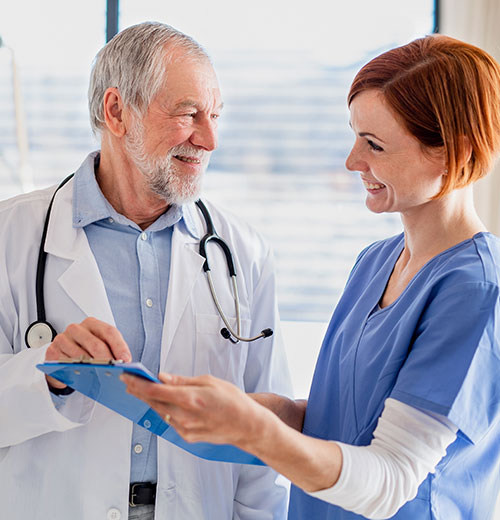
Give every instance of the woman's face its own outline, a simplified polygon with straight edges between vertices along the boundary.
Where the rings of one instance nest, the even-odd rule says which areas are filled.
[[[429,203],[434,195],[440,191],[445,170],[444,152],[440,149],[424,151],[420,142],[406,130],[386,103],[382,94],[376,90],[369,90],[356,95],[350,106],[351,118],[350,123],[355,135],[355,142],[346,162],[347,169],[360,172],[367,193],[366,206],[375,213],[390,212],[399,212],[407,214],[417,211]]]

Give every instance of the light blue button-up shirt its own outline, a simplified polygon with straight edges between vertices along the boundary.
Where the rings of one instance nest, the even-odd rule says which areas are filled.
[[[172,232],[174,226],[182,220],[188,231],[196,237],[196,230],[188,213],[184,219],[182,207],[172,206],[145,230],[124,216],[116,212],[103,195],[96,181],[95,169],[99,159],[98,154],[92,154],[75,175],[73,193],[73,226],[84,229],[101,274],[116,325],[130,349],[133,361],[140,361],[152,372],[157,374],[159,370],[161,341],[169,279]],[[134,423],[131,450],[131,482],[157,482],[157,437]]]

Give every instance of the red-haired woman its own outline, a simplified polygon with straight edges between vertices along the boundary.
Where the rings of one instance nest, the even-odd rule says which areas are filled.
[[[370,245],[359,255],[325,337],[307,402],[295,402],[273,395],[246,396],[230,384],[209,377],[187,378],[163,375],[164,386],[129,380],[129,390],[151,403],[187,440],[231,443],[250,452],[289,478],[293,482],[289,519],[395,518],[400,519],[484,520],[491,517],[500,483],[500,240],[486,231],[473,206],[472,184],[487,173],[500,146],[500,67],[490,56],[478,48],[444,36],[428,36],[382,54],[363,67],[354,80],[348,97],[355,142],[346,163],[347,169],[359,172],[367,193],[366,206],[374,212],[399,212],[405,233]]]

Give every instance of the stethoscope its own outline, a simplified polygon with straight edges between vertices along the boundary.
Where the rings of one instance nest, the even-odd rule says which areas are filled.
[[[236,279],[236,273],[232,254],[228,245],[216,232],[210,215],[204,203],[200,199],[196,203],[204,218],[207,232],[200,241],[199,252],[204,259],[203,269],[206,274],[211,294],[219,314],[225,326],[220,332],[223,337],[235,344],[240,341],[247,342],[252,342],[258,339],[268,337],[273,334],[273,330],[269,328],[262,330],[260,334],[253,337],[247,338],[241,336],[241,324],[239,300]],[[71,174],[61,182],[55,191],[50,201],[47,211],[43,228],[38,257],[36,276],[36,292],[37,320],[29,325],[25,334],[25,341],[28,348],[37,348],[53,341],[57,333],[55,329],[46,319],[44,296],[44,279],[47,254],[45,250],[46,237],[52,208],[55,197],[58,191],[75,175]],[[212,279],[211,272],[206,251],[206,245],[213,240],[222,250],[225,256],[231,282],[236,314],[236,333],[232,328],[218,300]]]

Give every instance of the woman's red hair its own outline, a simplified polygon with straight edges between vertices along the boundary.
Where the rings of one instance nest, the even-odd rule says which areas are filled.
[[[500,147],[500,66],[489,54],[477,47],[443,35],[435,35],[422,38],[384,53],[367,63],[357,74],[351,86],[348,96],[349,105],[358,93],[372,89],[380,91],[384,96],[386,102],[406,128],[426,149],[444,147],[448,173],[438,197],[476,181],[487,174]]]

